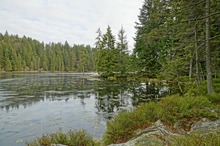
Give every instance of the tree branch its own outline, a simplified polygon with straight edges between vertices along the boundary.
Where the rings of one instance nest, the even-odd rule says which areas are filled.
[[[220,14],[220,12],[216,12],[211,14],[210,15],[199,18],[195,18],[186,20],[181,21],[183,22],[187,22],[192,21],[205,19],[214,15],[219,14]]]

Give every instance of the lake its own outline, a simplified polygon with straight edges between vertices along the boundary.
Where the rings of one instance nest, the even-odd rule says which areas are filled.
[[[47,133],[55,132],[61,130],[65,132],[71,129],[85,129],[88,133],[97,138],[100,139],[105,131],[106,123],[110,118],[122,110],[132,108],[136,106],[141,102],[145,102],[152,99],[159,99],[169,92],[168,88],[164,85],[160,83],[141,82],[122,80],[115,81],[101,80],[91,77],[92,73],[83,74],[81,73],[1,73],[0,76],[0,145],[21,146],[25,145],[25,142],[33,140]]]

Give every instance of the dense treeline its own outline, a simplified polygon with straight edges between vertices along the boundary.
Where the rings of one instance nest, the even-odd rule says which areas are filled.
[[[107,27],[106,33],[103,34],[99,28],[97,32],[97,36],[94,49],[89,46],[81,45],[74,45],[72,48],[66,41],[65,44],[55,43],[45,44],[27,37],[20,38],[17,36],[10,35],[6,32],[4,35],[0,34],[0,70],[5,71],[29,71],[33,70],[48,71],[96,71],[107,76],[111,76],[116,73],[124,74],[128,72],[137,72],[142,75],[148,77],[157,77],[175,82],[179,84],[187,78],[197,81],[198,88],[202,80],[207,80],[207,85],[208,93],[214,93],[212,78],[220,75],[220,2],[216,0],[202,0],[198,1],[194,0],[175,1],[165,0],[144,0],[139,16],[139,22],[136,23],[136,32],[134,49],[132,55],[129,54],[128,48],[128,44],[125,31],[122,27],[118,34],[117,39],[113,34],[110,26]]]
[[[44,43],[25,36],[21,38],[16,35],[9,35],[7,31],[4,35],[0,33],[0,71],[94,71],[94,54],[95,50],[87,44],[87,46],[83,45],[78,45],[70,46],[67,41],[65,44],[57,43],[44,44]]]
[[[139,21],[136,25],[136,31],[134,55],[137,59],[138,71],[149,77],[161,77],[167,80],[171,80],[176,82],[179,84],[187,76],[191,79],[195,79],[199,87],[200,81],[206,79],[207,81],[207,85],[208,93],[213,93],[212,78],[213,77],[219,76],[220,70],[220,2],[216,0],[186,0],[182,1],[176,0],[172,1],[168,0],[145,0],[139,14]]]
[[[95,46],[96,44],[96,55],[95,59],[96,69],[98,73],[100,73],[105,76],[111,76],[114,74],[119,74],[123,75],[127,72],[132,70],[132,65],[131,67],[132,61],[131,57],[129,54],[127,37],[125,31],[123,27],[119,30],[117,39],[116,41],[116,37],[112,34],[111,26],[108,26],[105,34],[102,34],[100,27],[97,31],[97,36]]]

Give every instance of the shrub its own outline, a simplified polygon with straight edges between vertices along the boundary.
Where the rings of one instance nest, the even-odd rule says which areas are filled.
[[[220,104],[220,94],[208,94],[207,96],[210,101],[215,104]]]
[[[193,96],[198,95],[196,96],[201,95],[206,95],[207,93],[207,84],[205,80],[200,82],[202,83],[200,84],[198,89],[196,82],[188,84],[185,88],[185,92],[186,90],[185,94],[190,95],[195,95]],[[213,86],[216,94],[217,92],[219,95],[220,91],[220,78],[216,78],[214,79],[213,80]]]
[[[25,143],[29,146],[51,146],[53,144],[62,144],[70,146],[95,146],[100,144],[96,141],[89,135],[83,130],[80,130],[76,131],[70,131],[66,133],[64,133],[61,131],[58,132],[45,135],[40,138],[36,138],[38,139],[31,142]]]
[[[176,122],[182,119],[190,119],[194,121],[194,120],[198,120],[205,117],[208,118],[212,119],[213,118],[217,118],[215,114],[212,113],[210,109],[211,105],[210,101],[205,97],[203,96],[182,96],[184,97],[174,95],[163,99],[161,101],[159,104],[162,108],[163,109],[160,117],[163,122],[170,123],[171,125]]]
[[[132,111],[125,111],[114,117],[107,123],[107,129],[105,133],[103,138],[105,144],[118,143],[125,142],[132,137],[133,137],[137,130],[146,128],[150,126],[158,120],[161,119],[165,123],[172,126],[178,121],[184,120],[195,122],[195,121],[205,117],[208,118],[217,118],[217,114],[213,113],[210,109],[211,105],[209,100],[203,96],[184,96],[174,95],[172,96],[163,98],[160,102],[156,103],[154,102],[146,103],[141,105],[136,109]]]
[[[143,129],[150,126],[154,122],[159,119],[159,113],[160,109],[157,105],[156,103],[152,102],[149,103],[140,105],[138,108],[133,111],[125,111],[120,113],[116,116],[111,119],[107,124],[107,129],[105,133],[104,134],[104,140],[105,144],[118,143],[124,142],[133,137],[137,129]]]

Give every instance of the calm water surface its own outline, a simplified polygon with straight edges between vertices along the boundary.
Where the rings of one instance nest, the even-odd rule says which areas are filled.
[[[97,138],[101,138],[105,129],[107,120],[109,119],[120,110],[134,107],[141,102],[144,102],[150,99],[156,99],[161,97],[168,92],[168,88],[160,84],[147,83],[131,81],[110,81],[98,80],[91,77],[91,74],[69,73],[1,73],[0,76],[0,146],[21,146],[25,145],[25,142],[30,141],[43,134],[54,132],[61,130],[65,132],[71,129],[84,129],[93,136]]]

